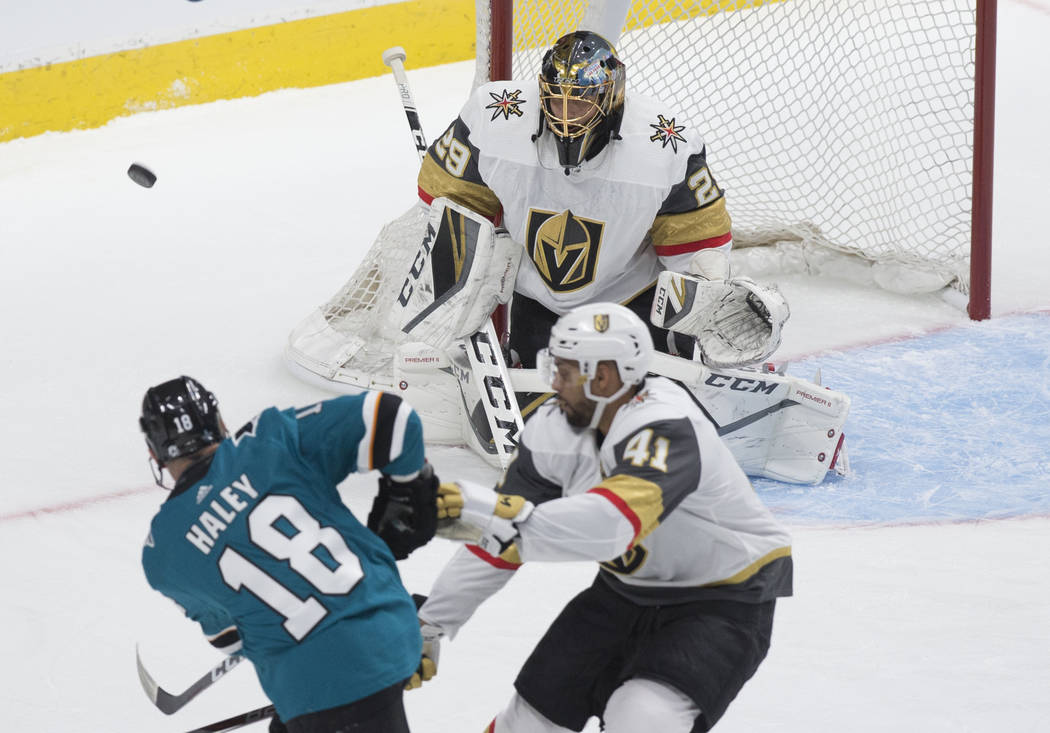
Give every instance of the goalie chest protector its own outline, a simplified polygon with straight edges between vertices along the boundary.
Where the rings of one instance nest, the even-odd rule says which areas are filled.
[[[514,240],[526,248],[515,289],[561,315],[579,304],[600,300],[625,302],[653,284],[662,268],[648,237],[650,228],[673,187],[686,179],[690,156],[703,154],[705,144],[698,133],[686,125],[672,125],[672,134],[653,132],[662,122],[674,121],[676,115],[655,100],[639,94],[628,95],[619,139],[610,143],[597,157],[566,175],[559,165],[552,134],[545,130],[536,143],[532,139],[540,125],[538,82],[493,82],[479,88],[461,111],[461,116],[434,146],[448,145],[444,171],[455,178],[437,183],[453,189],[479,183],[492,191],[503,206],[503,223]],[[450,171],[452,138],[467,147],[477,164]],[[462,201],[455,191],[437,190],[427,192]]]

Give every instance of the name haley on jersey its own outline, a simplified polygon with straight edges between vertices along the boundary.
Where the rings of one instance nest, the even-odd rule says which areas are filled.
[[[253,487],[246,474],[242,473],[240,478],[218,492],[218,498],[210,502],[209,509],[201,512],[197,521],[191,525],[185,536],[187,540],[203,554],[209,554],[221,532],[225,530],[240,512],[252,505],[243,499],[242,495],[252,499],[258,499],[259,494]]]

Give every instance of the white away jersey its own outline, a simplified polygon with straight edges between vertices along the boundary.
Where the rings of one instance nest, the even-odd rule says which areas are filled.
[[[419,192],[426,203],[441,195],[502,223],[513,238],[527,249],[514,289],[561,315],[579,304],[600,301],[626,302],[652,285],[661,269],[682,271],[693,253],[701,249],[731,245],[730,222],[722,192],[707,167],[705,145],[699,134],[659,102],[639,94],[627,95],[619,139],[612,140],[596,157],[566,175],[560,166],[550,131],[533,140],[542,123],[537,81],[490,82],[477,90],[445,133],[430,146],[419,175]]]
[[[521,495],[538,505],[519,527],[516,558],[513,549],[495,558],[474,545],[459,551],[437,581],[420,616],[452,632],[467,620],[481,601],[504,584],[520,562],[592,559],[600,562],[602,577],[618,592],[640,605],[661,605],[701,599],[725,599],[756,603],[791,594],[793,570],[789,535],[759,500],[749,481],[687,390],[664,377],[648,377],[640,394],[618,410],[608,434],[599,446],[595,431],[570,427],[553,399],[540,408],[526,424],[517,453],[499,489],[501,493]]]

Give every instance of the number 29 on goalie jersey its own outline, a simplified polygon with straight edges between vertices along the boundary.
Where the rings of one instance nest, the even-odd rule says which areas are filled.
[[[421,642],[414,604],[402,585],[392,553],[342,502],[336,487],[350,473],[375,469],[394,475],[410,475],[423,466],[422,428],[417,414],[396,396],[372,392],[320,402],[302,410],[269,408],[222,443],[209,464],[195,466],[184,474],[153,520],[142,558],[149,584],[176,602],[210,637],[234,625],[243,643],[243,653],[254,663],[262,685],[283,719],[346,704],[408,678],[418,663]]]

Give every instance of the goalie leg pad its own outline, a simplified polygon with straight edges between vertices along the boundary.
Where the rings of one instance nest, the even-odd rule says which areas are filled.
[[[689,385],[740,465],[748,475],[766,477],[791,483],[816,484],[822,481],[835,460],[842,438],[842,429],[849,411],[850,400],[847,395],[797,377],[751,369],[708,369],[705,377]]]

